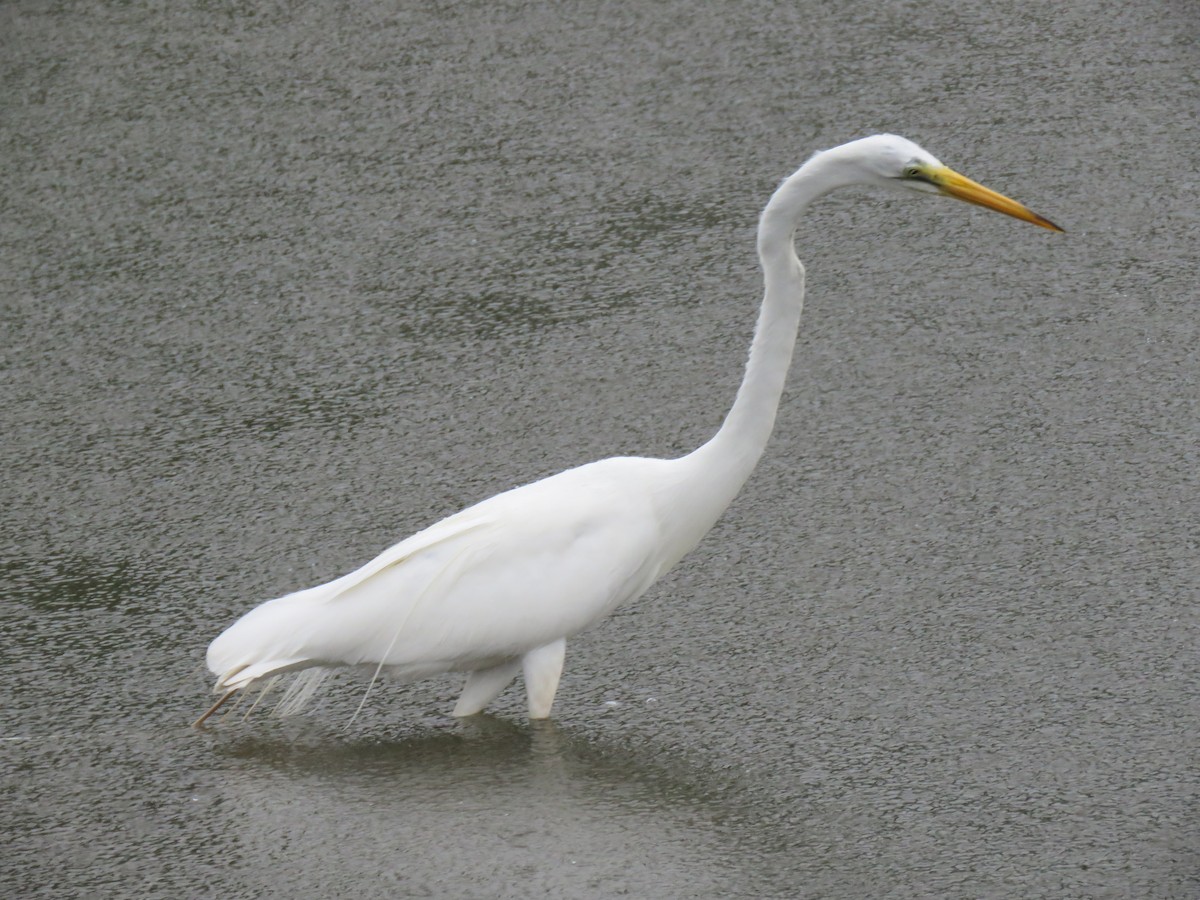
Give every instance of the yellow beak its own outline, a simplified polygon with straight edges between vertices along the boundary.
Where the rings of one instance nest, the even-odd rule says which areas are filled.
[[[1065,231],[1047,219],[1033,212],[1023,205],[968,178],[946,167],[929,172],[927,179],[947,195],[974,204],[988,208],[1056,232]]]

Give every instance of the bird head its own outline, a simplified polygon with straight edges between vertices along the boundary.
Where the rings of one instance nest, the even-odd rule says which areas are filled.
[[[897,135],[879,134],[856,140],[817,154],[814,161],[840,171],[846,183],[866,183],[904,192],[947,196],[997,211],[1054,231],[1063,229],[1019,203],[956,172],[915,143]]]

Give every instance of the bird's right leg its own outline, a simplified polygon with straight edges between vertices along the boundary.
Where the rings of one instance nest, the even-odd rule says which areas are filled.
[[[530,651],[522,658],[530,719],[533,720],[549,718],[553,702],[562,672],[565,654],[565,637],[551,643]]]
[[[471,672],[453,711],[454,717],[463,717],[473,715],[481,711],[506,688],[520,670],[520,659],[512,659],[488,668]]]

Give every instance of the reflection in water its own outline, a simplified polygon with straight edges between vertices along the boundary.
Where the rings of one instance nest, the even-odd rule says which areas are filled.
[[[740,845],[722,819],[740,819],[679,773],[667,774],[629,752],[606,749],[549,721],[524,726],[482,715],[450,729],[415,733],[399,739],[339,743],[291,732],[270,738],[238,737],[217,748],[230,761],[218,808],[241,858],[267,861],[310,893],[335,894],[348,873],[374,872],[381,888],[419,895],[454,887],[456,896],[487,896],[499,885],[527,885],[529,895],[570,896],[655,896],[741,894],[766,871],[761,856]]]
[[[0,743],[0,771],[23,774],[4,783],[7,843],[17,865],[0,875],[0,894],[17,897],[16,885],[40,884],[55,895],[122,895],[131,872],[152,888],[144,896],[191,896],[201,882],[212,896],[300,896],[591,897],[778,896],[797,860],[784,851],[786,829],[764,822],[745,792],[714,771],[690,767],[670,748],[620,749],[593,734],[548,723],[529,725],[483,716],[460,722],[432,718],[404,732],[349,738],[310,719],[259,719],[251,729],[107,728]]]

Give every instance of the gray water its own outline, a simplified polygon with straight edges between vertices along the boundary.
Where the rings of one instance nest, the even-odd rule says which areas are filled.
[[[1200,897],[1198,466],[1200,462],[1198,17],[1192,2],[1032,4],[1012,0],[743,3],[29,3],[0,6],[0,308],[3,312],[0,723],[0,890],[21,897]],[[811,291],[791,379],[767,456],[739,499],[697,551],[641,601],[571,643],[553,723],[528,725],[518,684],[481,720],[449,719],[458,679],[379,687],[348,729],[366,679],[342,675],[303,718],[234,715],[200,733],[187,725],[210,701],[206,643],[253,603],[342,574],[415,529],[494,492],[601,456],[682,454],[717,428],[739,379],[760,289],[753,249],[755,216],[775,184],[814,150],[878,129],[903,132],[961,171],[1021,200],[1068,229],[1061,236],[963,205],[847,191],[815,208],[798,237]]]

